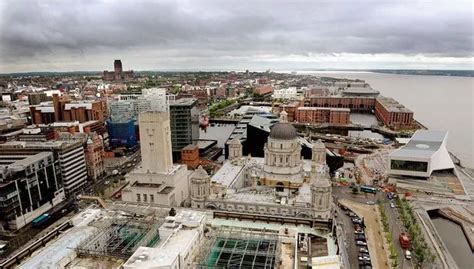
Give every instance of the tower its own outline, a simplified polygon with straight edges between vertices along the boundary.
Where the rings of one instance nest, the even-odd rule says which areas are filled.
[[[172,169],[173,165],[172,156],[170,126],[170,118],[168,112],[148,111],[150,112],[143,112],[139,114],[140,139],[143,170],[149,173],[169,173]]]
[[[191,186],[191,207],[196,208],[205,208],[205,199],[209,196],[210,192],[210,178],[206,171],[204,170],[202,166],[199,166],[197,170],[193,172],[194,173],[190,176]]]
[[[114,71],[116,75],[119,74],[121,74],[123,70],[122,69],[122,64],[121,60],[115,60],[114,63]]]
[[[288,114],[284,109],[280,114],[280,122],[287,123],[288,121]]]
[[[331,199],[331,184],[329,180],[329,169],[325,162],[325,147],[323,143],[319,140],[313,144],[312,151],[312,155],[311,188],[311,200],[314,212],[314,218],[322,218],[326,219],[330,217]]]
[[[228,147],[229,153],[228,158],[231,160],[238,159],[242,157],[243,155],[242,149],[242,145],[239,139],[237,138],[233,138],[229,143]]]
[[[326,149],[324,144],[321,140],[317,140],[312,146],[312,163],[321,165],[326,164]]]

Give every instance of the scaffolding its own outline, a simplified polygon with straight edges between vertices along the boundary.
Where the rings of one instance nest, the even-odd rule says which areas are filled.
[[[132,217],[131,218],[107,220],[102,221],[98,226],[98,230],[91,238],[91,239],[79,245],[76,250],[79,257],[106,257],[120,259],[128,259],[136,250],[139,246],[153,247],[158,243],[159,239],[158,229],[162,222],[163,221],[156,221],[153,217],[149,221]]]
[[[274,232],[267,232],[238,229],[221,228],[221,229],[210,235],[208,242],[204,247],[200,254],[197,255],[198,268],[257,268],[268,269],[277,267],[279,262],[281,246],[278,234]]]

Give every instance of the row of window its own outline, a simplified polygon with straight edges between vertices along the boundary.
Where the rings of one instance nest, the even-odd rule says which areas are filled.
[[[136,201],[138,202],[142,202],[142,196],[143,198],[143,202],[147,203],[149,202],[150,203],[154,203],[154,195],[152,194],[146,195],[148,194],[144,194],[136,193],[137,197]],[[148,202],[148,197],[149,197],[149,201]]]

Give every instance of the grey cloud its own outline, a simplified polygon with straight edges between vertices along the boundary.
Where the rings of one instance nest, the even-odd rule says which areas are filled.
[[[249,57],[268,54],[281,55],[298,55],[342,53],[372,54],[387,53],[412,55],[417,54],[458,57],[473,57],[473,34],[471,2],[442,1],[433,2],[389,1],[287,1],[178,1],[39,1],[9,1],[1,5],[0,32],[0,60],[7,63],[24,62],[58,56],[67,57],[125,52],[156,51],[181,57],[206,58],[232,56]]]

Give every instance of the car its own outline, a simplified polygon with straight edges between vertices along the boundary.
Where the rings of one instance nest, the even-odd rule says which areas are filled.
[[[359,235],[357,234],[363,235],[364,234],[364,230],[362,229],[358,229],[360,230],[356,230],[355,229],[354,234]]]
[[[356,240],[356,245],[359,246],[367,246],[367,243],[363,241],[358,240],[357,242]]]
[[[411,258],[411,252],[408,250],[406,250],[405,253],[405,258],[408,260],[412,259]]]
[[[369,205],[373,205],[376,203],[373,201],[367,201],[366,203]]]
[[[362,220],[358,218],[353,218],[352,221],[353,223],[358,224],[362,224]]]
[[[355,237],[356,240],[365,241],[366,241],[365,235],[361,234],[356,234]]]
[[[393,196],[392,192],[388,192],[387,194],[387,198],[390,200],[394,199],[393,198]]]
[[[349,211],[348,215],[351,217],[356,217],[358,216],[354,213],[350,211]]]
[[[358,256],[358,260],[361,261],[370,261],[370,259],[371,261],[370,256]]]
[[[394,203],[392,202],[391,201],[390,206],[391,208],[395,208],[396,207]]]
[[[369,253],[368,249],[364,247],[360,247],[362,248],[359,248],[359,252],[362,253]]]

